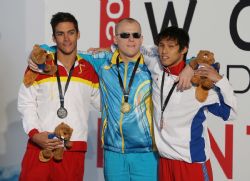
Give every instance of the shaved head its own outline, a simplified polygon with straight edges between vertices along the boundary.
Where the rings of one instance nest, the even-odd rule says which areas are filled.
[[[127,23],[132,23],[130,24],[134,23],[138,24],[138,25],[140,29],[140,34],[141,32],[141,28],[140,23],[136,20],[132,18],[125,18],[121,20],[116,24],[115,29],[115,34],[118,34],[119,33],[119,29],[122,24],[126,22]]]

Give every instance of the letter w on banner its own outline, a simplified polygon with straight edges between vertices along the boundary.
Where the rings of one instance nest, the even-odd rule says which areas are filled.
[[[113,37],[115,29],[115,24],[121,20],[121,19],[129,17],[130,11],[130,0],[101,0],[100,13],[100,47],[104,47],[105,48],[110,46],[113,42]]]

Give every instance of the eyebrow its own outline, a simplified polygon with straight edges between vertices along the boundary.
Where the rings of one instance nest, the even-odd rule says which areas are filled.
[[[77,32],[76,31],[76,29],[72,29],[65,32],[63,31],[55,31],[55,33],[65,33],[73,31]]]

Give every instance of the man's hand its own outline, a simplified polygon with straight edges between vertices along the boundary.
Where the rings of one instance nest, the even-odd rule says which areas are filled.
[[[196,70],[195,71],[195,75],[203,76],[209,78],[211,80],[215,83],[222,79],[222,76],[217,72],[215,68],[207,64],[204,64],[203,63],[199,64],[200,67]]]
[[[179,81],[178,85],[177,86],[177,91],[181,91],[186,90],[190,88],[191,88],[192,84],[191,85],[191,80],[194,74],[194,70],[188,65],[185,66],[185,67],[179,75],[179,78],[175,81]]]
[[[31,59],[32,58],[29,58],[28,63],[29,68],[34,71],[36,72],[43,73],[43,71],[38,68],[37,64],[34,63]]]
[[[31,140],[42,148],[45,149],[52,150],[56,148],[61,147],[63,145],[63,141],[62,143],[59,139],[48,139],[48,135],[51,133],[48,132],[43,132],[35,134],[34,135],[31,139]]]

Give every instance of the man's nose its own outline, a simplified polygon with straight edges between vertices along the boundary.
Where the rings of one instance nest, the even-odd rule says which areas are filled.
[[[130,34],[129,39],[129,41],[134,41],[134,38],[132,34]]]
[[[69,35],[67,34],[64,35],[64,40],[68,40],[69,39]]]
[[[162,50],[163,53],[167,53],[168,51],[168,50],[165,46]]]

